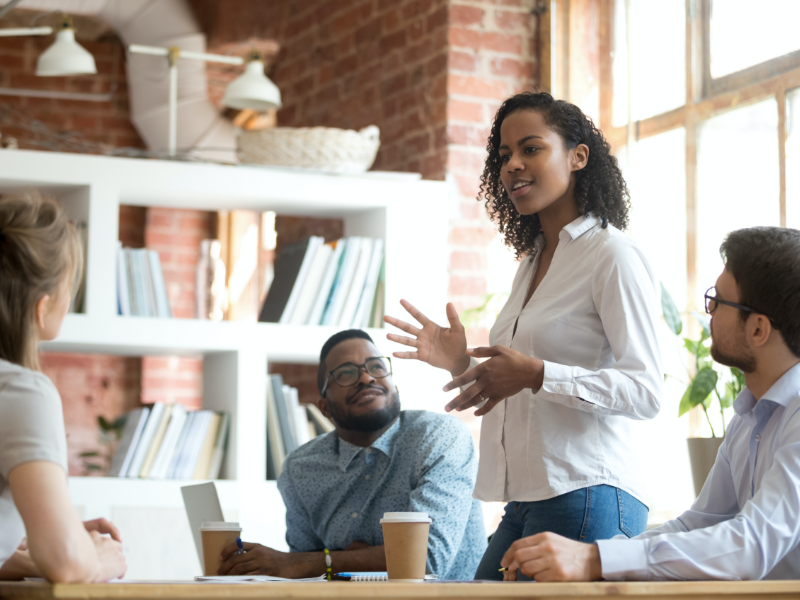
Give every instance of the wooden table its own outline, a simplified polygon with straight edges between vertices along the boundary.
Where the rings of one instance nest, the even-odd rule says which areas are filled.
[[[603,596],[621,596],[628,600],[642,599],[655,600],[699,600],[723,598],[738,600],[800,600],[800,581],[770,581],[766,582],[700,582],[614,583],[610,582],[553,584],[549,583],[428,583],[420,584],[398,583],[362,583],[340,582],[236,584],[196,584],[185,582],[94,584],[51,584],[36,582],[14,582],[0,583],[0,598],[11,600],[126,600],[176,599],[183,600],[240,599],[244,600],[266,598],[299,600],[329,598],[398,600],[407,599],[455,600],[479,598],[557,600]]]

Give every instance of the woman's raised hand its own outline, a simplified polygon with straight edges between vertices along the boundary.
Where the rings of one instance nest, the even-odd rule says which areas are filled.
[[[406,300],[400,300],[401,304],[412,317],[421,325],[420,329],[389,315],[384,317],[384,321],[407,333],[410,337],[389,333],[387,339],[416,349],[416,351],[394,352],[393,357],[419,360],[435,367],[447,370],[455,377],[464,372],[469,367],[469,358],[466,353],[467,345],[465,330],[452,303],[447,303],[446,312],[450,327],[443,328],[430,320]]]

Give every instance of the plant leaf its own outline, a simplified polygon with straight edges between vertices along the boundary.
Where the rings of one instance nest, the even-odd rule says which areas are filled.
[[[112,429],[117,430],[119,430],[123,429],[126,423],[127,419],[127,415],[123,415],[119,417],[111,424]]]
[[[680,318],[680,314],[671,296],[663,284],[661,282],[661,302],[663,315],[668,327],[676,336],[681,334],[682,330],[682,323]]]
[[[103,431],[108,431],[114,428],[113,427],[101,414],[99,417],[98,415],[98,423],[100,427]]]
[[[86,451],[88,452],[83,452],[79,454],[79,457],[84,458],[88,458],[99,457],[100,453],[96,451]]]
[[[699,350],[700,342],[694,341],[684,337],[684,346],[693,356],[697,357]]]
[[[680,417],[690,410],[691,410],[692,406],[689,402],[690,395],[692,387],[690,384],[687,388],[679,404],[679,412],[678,416]]]
[[[711,334],[710,329],[710,320],[707,316],[695,311],[692,311],[692,314],[701,325],[705,334],[706,338],[710,337]]]
[[[689,401],[692,407],[696,406],[705,401],[715,388],[718,380],[718,374],[711,367],[705,367],[699,371],[693,380],[690,388]]]
[[[92,463],[86,463],[85,465],[84,463],[84,468],[88,471],[99,471],[103,470],[103,466]]]

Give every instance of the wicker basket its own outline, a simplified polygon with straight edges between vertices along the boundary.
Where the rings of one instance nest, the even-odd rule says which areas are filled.
[[[251,131],[242,131],[238,137],[237,155],[241,163],[306,168],[342,173],[362,173],[368,170],[374,161],[380,144],[378,127],[371,125],[360,131],[321,127],[305,128],[273,128]]]

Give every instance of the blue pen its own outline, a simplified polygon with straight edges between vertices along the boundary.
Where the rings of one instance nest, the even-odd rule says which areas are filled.
[[[243,546],[242,539],[237,537],[236,542],[238,548],[237,555],[240,555],[245,553]]]

